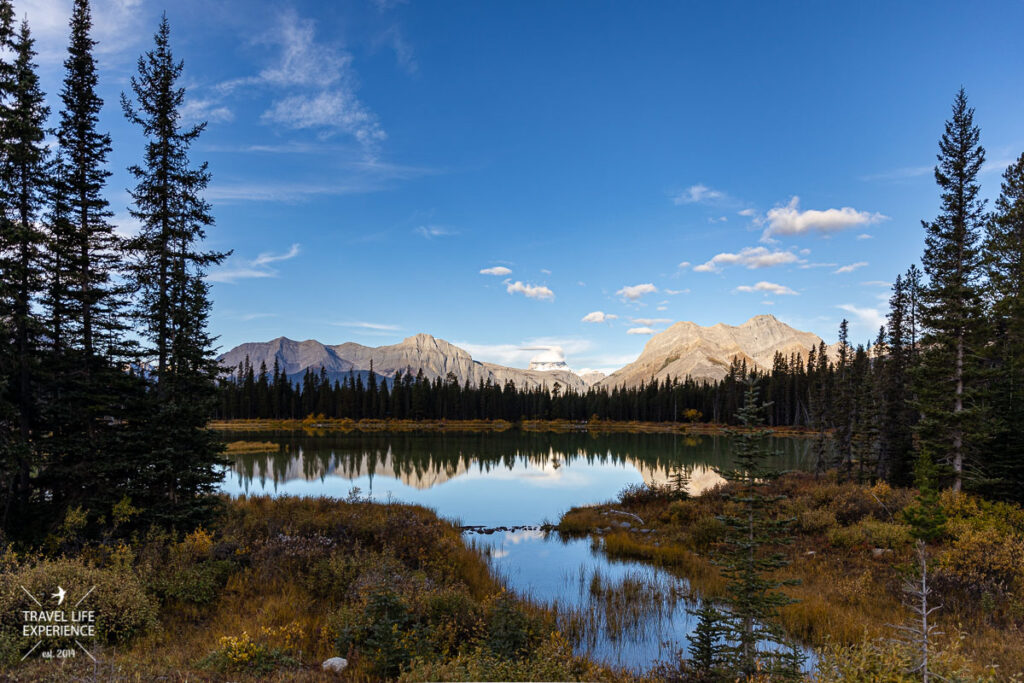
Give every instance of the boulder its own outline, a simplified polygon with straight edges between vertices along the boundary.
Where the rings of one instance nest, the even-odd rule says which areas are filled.
[[[322,667],[323,671],[328,671],[340,673],[349,665],[346,659],[339,657],[331,657],[323,662]]]

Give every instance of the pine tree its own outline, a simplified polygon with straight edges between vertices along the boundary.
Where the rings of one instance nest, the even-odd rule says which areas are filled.
[[[758,389],[749,381],[737,418],[745,429],[734,434],[733,454],[737,469],[722,474],[735,486],[728,499],[738,512],[720,517],[728,529],[721,558],[716,560],[727,582],[725,603],[729,606],[726,631],[729,642],[726,659],[730,673],[750,678],[761,672],[768,672],[782,679],[792,678],[782,652],[768,645],[788,645],[777,622],[778,608],[794,602],[778,589],[790,583],[769,578],[768,574],[788,563],[781,553],[770,550],[770,546],[790,541],[786,533],[793,519],[772,519],[772,513],[781,497],[762,494],[764,485],[778,474],[767,466],[768,453],[762,444],[768,432],[754,429],[763,423],[762,415],[763,407],[758,405]]]
[[[848,321],[844,318],[839,326],[838,356],[835,366],[835,380],[833,396],[834,401],[833,422],[835,429],[836,458],[840,479],[849,478],[852,472],[854,419],[855,411],[855,395],[856,391],[852,376],[853,354],[848,339]]]
[[[43,254],[46,244],[46,236],[40,227],[39,220],[48,180],[44,127],[48,112],[35,70],[33,43],[27,22],[23,22],[12,46],[15,56],[11,78],[10,101],[4,111],[2,171],[3,229],[0,241],[0,268],[4,282],[0,316],[11,325],[13,356],[8,381],[11,391],[11,403],[17,410],[18,464],[11,476],[21,494],[17,496],[12,489],[8,496],[21,498],[28,488],[32,445],[38,426],[38,397],[35,390],[40,359],[40,341],[43,331],[33,308],[43,288]],[[5,527],[9,501],[3,507],[0,528]],[[0,18],[6,15],[6,10],[0,10]]]
[[[129,167],[138,184],[132,191],[132,215],[141,222],[140,234],[130,244],[134,255],[130,277],[138,296],[135,315],[145,340],[144,356],[154,361],[142,419],[145,429],[139,444],[140,473],[131,483],[132,494],[144,511],[143,519],[167,525],[193,526],[203,521],[213,501],[209,497],[220,480],[221,448],[205,425],[216,401],[215,380],[218,371],[212,350],[213,340],[206,331],[211,306],[204,276],[207,268],[221,262],[226,255],[199,249],[206,228],[213,223],[210,208],[201,195],[211,176],[205,163],[192,169],[188,155],[191,144],[200,136],[205,123],[182,129],[179,115],[186,91],[177,84],[184,64],[175,61],[169,44],[170,28],[165,14],[154,37],[155,47],[138,59],[138,74],[130,79],[134,101],[122,93],[121,104],[127,119],[141,128],[146,140],[143,164]],[[250,400],[262,414],[267,410],[266,364],[260,367],[260,383],[250,382]]]
[[[984,342],[980,336],[983,326],[981,292],[978,282],[981,271],[980,230],[985,217],[985,203],[979,196],[978,174],[985,160],[985,152],[979,143],[980,133],[974,122],[974,110],[968,107],[966,92],[961,88],[954,100],[952,118],[946,121],[934,176],[941,190],[941,210],[935,221],[922,223],[926,231],[926,247],[922,261],[928,280],[921,293],[922,304],[921,319],[926,334],[921,339],[923,358],[916,384],[918,401],[923,417],[919,431],[921,441],[951,466],[953,491],[962,490],[965,464],[972,464],[981,436],[978,428],[984,418],[979,409],[978,392],[979,353]]]
[[[1001,192],[995,203],[995,210],[988,227],[984,250],[985,265],[988,278],[988,296],[992,302],[993,342],[989,351],[998,380],[993,383],[993,414],[996,419],[996,431],[987,458],[992,482],[988,492],[998,497],[1024,502],[1024,459],[1020,455],[1024,450],[1024,154],[1004,171]]]
[[[102,192],[110,172],[106,167],[106,159],[111,150],[110,136],[97,130],[99,116],[103,103],[96,91],[98,78],[93,52],[96,42],[91,37],[92,20],[88,0],[75,0],[70,23],[71,35],[68,56],[64,63],[66,74],[60,95],[63,105],[56,137],[67,158],[66,179],[69,218],[75,230],[72,248],[67,256],[72,277],[70,285],[69,319],[74,321],[73,339],[85,358],[85,369],[88,374],[97,356],[119,361],[122,351],[124,292],[114,282],[114,276],[122,270],[122,245],[109,220],[112,214]]]

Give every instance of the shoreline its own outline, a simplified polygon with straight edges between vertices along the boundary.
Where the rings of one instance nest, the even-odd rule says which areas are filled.
[[[228,432],[292,431],[329,432],[439,432],[498,433],[512,431],[560,433],[580,432],[585,433],[677,434],[687,436],[716,436],[745,431],[741,428],[714,423],[643,422],[621,421],[524,420],[519,422],[500,420],[353,420],[349,418],[331,419],[294,419],[257,419],[213,420],[208,423],[209,429]],[[787,426],[758,428],[771,436],[810,438],[817,436],[819,432],[805,428]]]

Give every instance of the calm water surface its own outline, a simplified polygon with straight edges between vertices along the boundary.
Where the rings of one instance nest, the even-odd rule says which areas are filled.
[[[494,527],[555,523],[569,507],[611,501],[627,484],[664,483],[680,468],[689,478],[689,492],[696,494],[723,481],[717,471],[732,468],[731,439],[723,436],[685,436],[666,434],[619,434],[613,435],[529,433],[515,431],[496,434],[440,434],[434,433],[356,434],[289,432],[225,433],[224,439],[274,443],[267,452],[235,455],[222,489],[231,494],[328,496],[344,498],[356,487],[362,496],[424,505],[461,524]],[[563,539],[555,532],[516,530],[488,534],[466,533],[466,540],[485,555],[496,573],[513,589],[535,601],[556,607],[566,620],[582,626],[577,650],[611,664],[642,670],[685,647],[696,620],[685,609],[696,604],[685,579],[642,563],[611,561],[587,539]],[[808,440],[779,438],[769,440],[779,470],[808,468]],[[637,610],[623,609],[619,598],[628,591]]]

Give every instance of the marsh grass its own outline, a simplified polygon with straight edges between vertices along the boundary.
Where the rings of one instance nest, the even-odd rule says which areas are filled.
[[[0,678],[63,681],[114,678],[121,680],[323,680],[320,662],[334,655],[348,658],[349,665],[341,679],[366,682],[407,675],[409,671],[469,670],[486,678],[503,677],[508,673],[545,672],[562,680],[624,678],[562,647],[554,613],[509,594],[479,554],[465,544],[458,529],[423,507],[368,502],[354,495],[347,499],[250,497],[224,501],[224,513],[214,526],[183,535],[155,531],[120,548],[86,547],[78,557],[51,561],[0,550],[0,587],[35,578],[48,586],[51,578],[77,572],[106,586],[100,596],[119,608],[133,605],[138,619],[124,621],[96,651],[97,665],[83,657],[58,664],[35,659],[19,663],[20,649],[1,647]],[[0,643],[9,643],[12,624],[1,622]]]
[[[785,590],[798,601],[781,609],[780,620],[788,634],[822,651],[839,666],[876,657],[870,667],[889,654],[890,624],[904,622],[906,615],[900,585],[911,568],[911,542],[901,512],[914,500],[914,490],[838,483],[829,476],[818,479],[809,474],[791,473],[769,484],[770,494],[786,496],[775,512],[780,516],[796,518],[796,541],[782,548],[792,563],[776,572],[778,579],[798,579],[800,583]],[[969,672],[969,680],[990,680],[995,670],[999,680],[1024,680],[1024,511],[1015,505],[988,502],[970,495],[946,492],[940,501],[948,518],[947,535],[932,546],[933,584],[944,606],[935,616],[947,635],[942,647],[951,652],[948,671]],[[718,541],[716,518],[727,511],[722,489],[686,500],[666,502],[657,497],[632,496],[634,502],[569,510],[559,523],[581,535],[589,523],[593,547],[611,558],[642,560],[688,579],[695,594],[712,599],[722,594],[725,584],[713,563]],[[611,506],[641,516],[653,533],[639,535],[634,529],[597,534]]]

